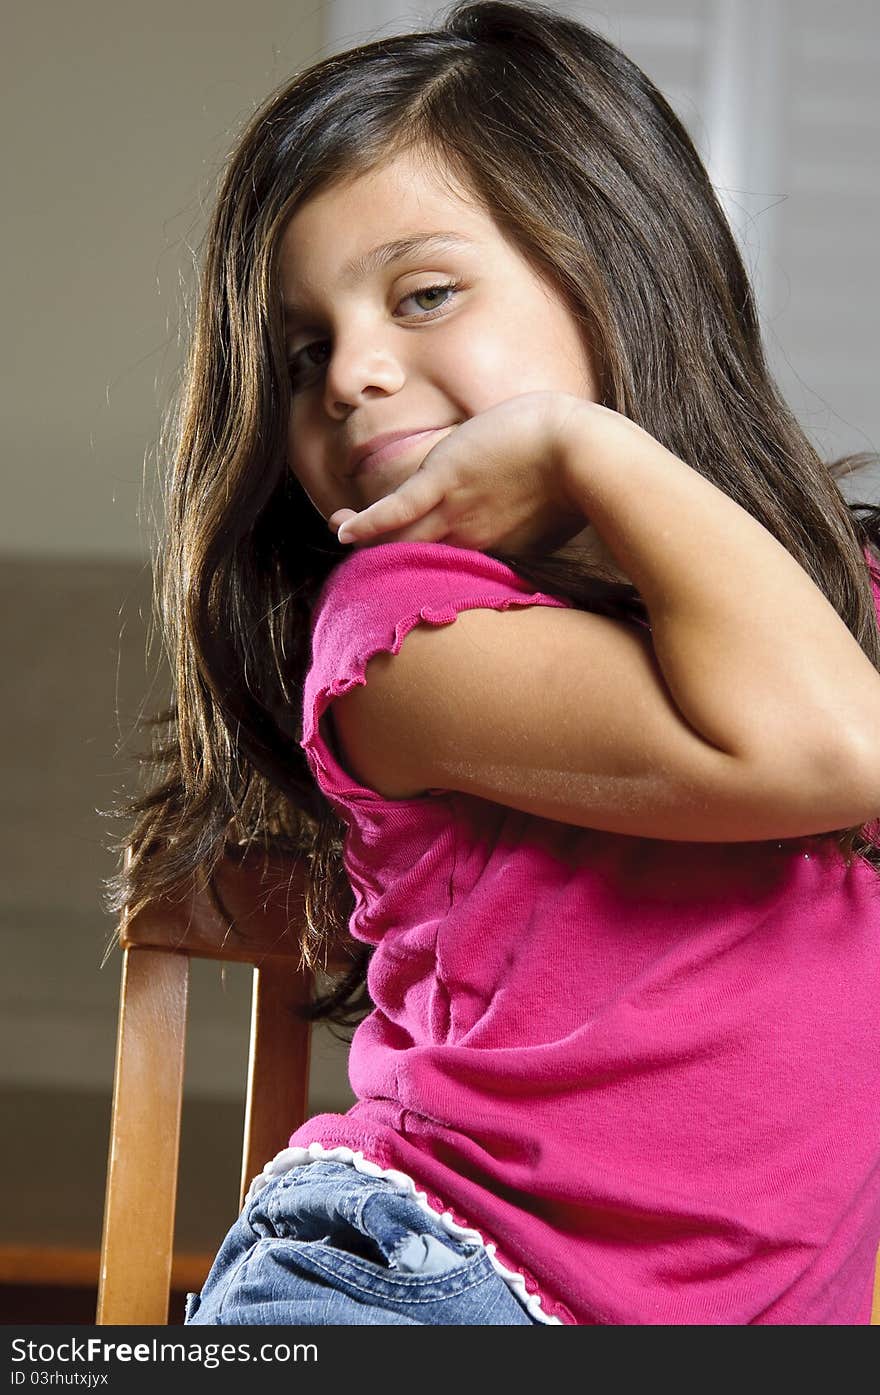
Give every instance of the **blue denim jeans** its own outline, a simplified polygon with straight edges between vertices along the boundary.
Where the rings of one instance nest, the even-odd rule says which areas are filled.
[[[185,1325],[539,1325],[494,1267],[484,1246],[471,1239],[460,1240],[386,1179],[365,1175],[346,1163],[324,1160],[294,1167],[269,1182],[245,1207],[221,1244],[200,1294],[187,1294]]]

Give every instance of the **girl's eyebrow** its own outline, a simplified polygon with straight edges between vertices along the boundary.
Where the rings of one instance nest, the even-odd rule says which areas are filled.
[[[473,240],[453,231],[438,231],[425,234],[416,234],[381,244],[347,262],[342,270],[342,284],[348,286],[372,272],[382,269],[403,258],[414,253],[470,247],[474,245]],[[285,302],[284,307],[285,323],[306,313],[304,307],[292,302]]]

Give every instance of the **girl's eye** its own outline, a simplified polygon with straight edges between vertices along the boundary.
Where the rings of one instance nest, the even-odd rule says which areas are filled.
[[[415,299],[419,297],[434,296],[444,292],[455,292],[459,283],[455,280],[447,283],[439,285],[434,285],[411,292],[399,303],[403,304],[407,300]],[[429,307],[429,312],[433,309],[440,308],[448,302],[444,301],[441,306],[433,307]]]
[[[316,370],[326,364],[327,341],[315,341],[300,349],[288,362],[292,385],[298,385],[302,377],[297,361],[304,355],[310,356],[313,351],[324,352],[325,356],[317,363],[306,358],[305,363],[306,375],[310,370]],[[423,297],[437,296],[445,292],[450,292],[449,300],[455,293],[459,283],[454,280],[449,282],[417,289],[404,297],[400,304]],[[432,319],[444,313],[448,300],[444,300],[438,305],[430,308],[418,318],[420,322]]]
[[[326,360],[325,358],[318,365],[307,358],[303,369],[299,362],[303,355],[310,355],[313,350],[320,351],[326,349],[326,343],[322,341],[315,341],[315,343],[307,345],[298,351],[288,362],[289,373],[292,384],[297,385],[305,372],[306,377],[309,370],[319,368]]]

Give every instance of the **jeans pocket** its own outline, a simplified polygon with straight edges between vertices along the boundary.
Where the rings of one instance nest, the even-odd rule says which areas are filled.
[[[375,1231],[365,1224],[361,1213],[360,1224],[338,1214],[326,1218],[324,1235],[311,1242],[325,1249],[370,1262],[383,1272],[425,1276],[439,1275],[464,1266],[473,1259],[476,1246],[466,1247],[449,1235],[441,1237],[419,1224],[402,1232],[399,1223],[391,1233],[385,1226]]]
[[[398,1271],[426,1276],[446,1273],[470,1263],[480,1246],[464,1247],[450,1237],[441,1238],[429,1231],[415,1231],[401,1238],[392,1252],[391,1263]]]
[[[260,1246],[260,1259],[317,1278],[333,1276],[333,1282],[363,1289],[365,1285],[390,1294],[408,1288],[426,1295],[467,1288],[492,1276],[491,1261],[478,1238],[453,1236],[438,1215],[428,1215],[414,1198],[404,1195],[386,1180],[369,1177],[349,1167],[315,1163],[279,1177],[253,1202],[246,1218],[252,1233],[276,1243]]]

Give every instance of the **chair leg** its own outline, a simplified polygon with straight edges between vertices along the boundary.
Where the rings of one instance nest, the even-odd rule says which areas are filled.
[[[128,947],[124,952],[96,1323],[100,1325],[136,1324],[167,1325],[169,1304],[182,1101],[189,962],[187,955],[154,948]]]
[[[240,1211],[251,1180],[276,1153],[286,1146],[289,1135],[307,1118],[311,1036],[311,1023],[297,1016],[294,1008],[310,1000],[312,978],[308,970],[296,970],[290,960],[268,960],[254,970],[247,1093],[239,1203]]]

